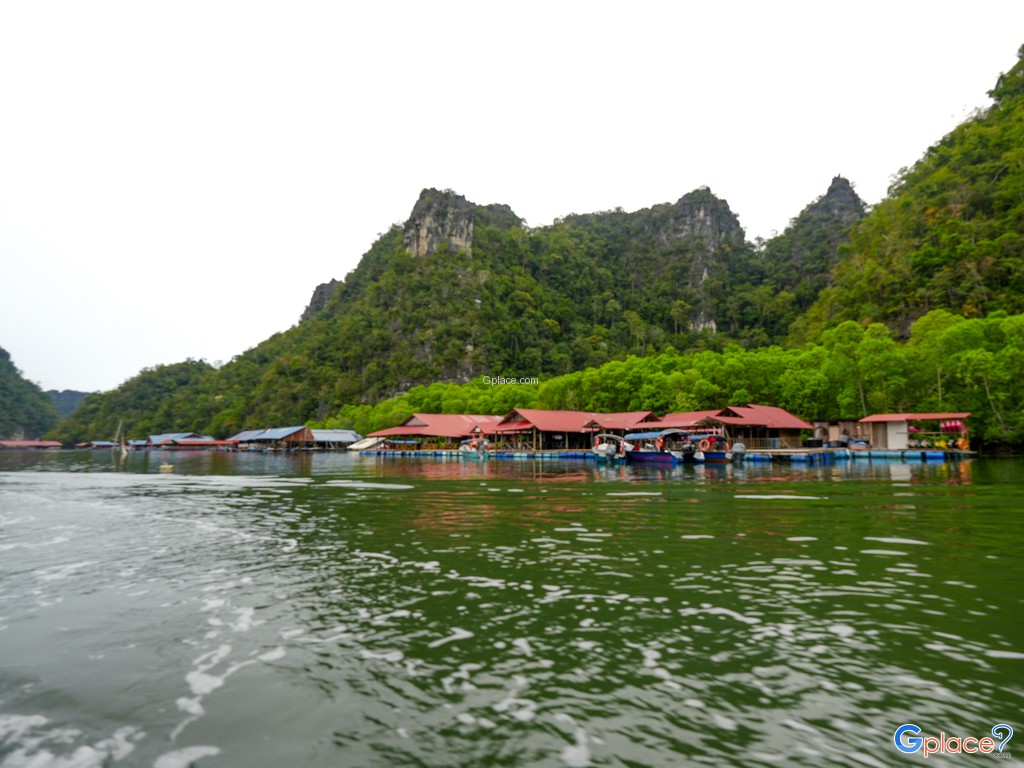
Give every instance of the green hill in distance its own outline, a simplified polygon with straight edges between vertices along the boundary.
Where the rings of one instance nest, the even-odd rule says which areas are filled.
[[[403,226],[394,226],[377,240],[349,275],[318,286],[299,322],[217,369],[195,360],[145,371],[113,392],[91,395],[53,434],[66,442],[111,433],[122,418],[131,433],[194,429],[223,437],[241,429],[336,419],[343,408],[368,407],[423,385],[468,382],[482,375],[539,378],[543,381],[620,361],[673,353],[692,354],[817,344],[851,320],[873,340],[884,334],[894,345],[911,340],[912,323],[937,309],[954,318],[1003,317],[1024,311],[1024,125],[1022,64],[1019,59],[990,92],[995,103],[951,132],[897,179],[886,198],[869,212],[846,178],[834,177],[824,194],[801,211],[782,234],[766,242],[748,243],[735,213],[706,187],[644,210],[570,214],[548,226],[529,229],[508,205],[478,205],[449,190],[424,189]],[[863,392],[850,410],[867,408],[870,399]]]
[[[34,383],[26,380],[14,364],[8,352],[0,347],[0,439],[37,439],[57,424],[59,416],[48,396]]]

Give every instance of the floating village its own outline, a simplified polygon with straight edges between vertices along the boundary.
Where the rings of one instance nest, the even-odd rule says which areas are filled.
[[[76,444],[77,449],[188,451],[351,451],[378,457],[421,457],[467,459],[569,459],[611,462],[711,463],[788,461],[820,464],[842,459],[921,461],[947,461],[975,455],[970,446],[966,413],[909,413],[875,414],[859,420],[809,422],[775,406],[752,404],[713,410],[657,415],[650,411],[612,413],[516,408],[503,417],[492,415],[414,413],[402,423],[364,436],[350,430],[311,429],[305,426],[247,430],[222,440],[194,433],[153,434],[146,440],[94,441]],[[0,441],[0,449],[61,449],[57,441]]]

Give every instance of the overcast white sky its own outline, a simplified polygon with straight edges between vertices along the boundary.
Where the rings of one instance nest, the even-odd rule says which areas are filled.
[[[341,2],[0,0],[0,342],[26,376],[46,389],[109,390],[149,366],[195,358],[223,362],[296,323],[316,285],[349,272],[382,231],[406,219],[423,187],[450,188],[479,204],[507,203],[533,227],[565,215],[622,207],[629,211],[671,201],[704,184],[728,202],[751,239],[780,231],[840,173],[850,179],[868,204],[881,200],[892,177],[978,107],[1024,41],[1024,2],[644,2]]]

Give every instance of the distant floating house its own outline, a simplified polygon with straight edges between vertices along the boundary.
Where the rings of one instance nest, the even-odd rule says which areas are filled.
[[[198,433],[194,432],[181,432],[179,433],[167,433],[152,435],[149,436],[148,443],[151,448],[158,448],[173,444],[175,441],[203,439],[213,440],[213,437],[204,437]]]
[[[311,429],[303,425],[298,426],[257,430],[245,430],[228,439],[235,442],[240,449],[245,450],[292,451],[299,450],[311,450],[316,448],[316,440]]]
[[[678,429],[691,430],[696,433],[710,431],[704,421],[721,413],[721,409],[714,409],[690,412],[669,413],[651,425],[652,429]]]
[[[637,412],[603,413],[591,413],[592,418],[583,426],[590,429],[601,432],[618,433],[622,434],[635,428],[649,425],[653,428],[657,428],[660,424],[660,420],[650,411],[635,411]]]
[[[919,447],[934,446],[944,442],[964,440],[964,445],[959,446],[965,449],[968,432],[966,421],[971,412],[934,412],[930,413],[904,413],[876,414],[861,419],[859,423],[870,427],[870,441],[872,448],[883,450],[905,450]]]
[[[63,447],[59,441],[35,440],[0,440],[0,449],[25,450],[38,450],[59,449]]]
[[[592,412],[530,409],[518,408],[512,411],[497,424],[494,431],[496,438],[512,443],[515,448],[534,450],[554,450],[587,449],[591,448],[592,436],[601,429],[591,425],[599,415]]]
[[[341,430],[313,429],[312,432],[316,448],[323,450],[345,450],[350,446],[362,440],[362,436],[351,430]]]
[[[814,431],[811,424],[778,407],[752,404],[721,409],[669,414],[660,418],[649,411],[602,413],[580,411],[516,408],[504,417],[463,415],[414,414],[400,425],[369,433],[367,440],[409,441],[425,447],[427,439],[458,439],[480,434],[488,436],[499,446],[517,451],[557,451],[590,449],[595,436],[602,432],[625,433],[635,429],[657,430],[682,429],[698,434],[726,434],[732,441],[743,440],[749,447],[764,448],[800,447],[804,432]],[[365,442],[358,444],[357,449],[379,448]]]
[[[500,416],[468,414],[431,414],[415,413],[399,425],[369,433],[366,438],[383,438],[391,442],[402,440],[412,440],[422,444],[432,442],[449,443],[478,435],[490,435],[501,420]]]
[[[721,425],[733,442],[743,442],[748,448],[777,449],[801,448],[805,433],[812,433],[815,426],[779,407],[753,404],[745,406],[729,406],[704,420],[704,424]]]

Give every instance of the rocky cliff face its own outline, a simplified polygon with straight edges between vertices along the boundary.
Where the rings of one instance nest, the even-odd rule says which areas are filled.
[[[474,227],[478,224],[504,227],[522,225],[522,220],[506,205],[480,206],[449,190],[423,189],[404,227],[404,242],[407,249],[413,256],[419,258],[434,252],[440,247],[446,247],[451,251],[464,250],[471,255]]]
[[[674,204],[653,207],[651,211],[660,213],[656,236],[657,244],[662,247],[672,247],[682,243],[699,244],[699,249],[710,256],[724,244],[739,246],[744,243],[744,232],[738,220],[729,207],[727,202],[717,197],[706,187],[702,187],[683,196]]]
[[[524,223],[509,206],[504,204],[478,205],[449,190],[423,189],[402,229],[402,236],[405,247],[414,258],[422,258],[443,247],[452,252],[463,250],[468,254],[472,254],[474,229],[478,226],[494,226],[500,228],[520,226]],[[300,320],[307,320],[325,309],[344,282],[333,279],[317,286]]]
[[[331,298],[341,284],[339,281],[332,279],[331,281],[319,285],[315,288],[310,300],[309,304],[303,313],[300,319],[302,321],[307,320],[326,308]]]
[[[404,226],[404,242],[407,249],[414,257],[420,258],[434,252],[443,245],[454,252],[461,249],[471,253],[474,224],[473,205],[463,197],[448,191],[443,192],[433,189],[424,189]]]
[[[717,197],[706,187],[701,187],[685,195],[673,204],[662,204],[632,214],[643,223],[642,238],[653,252],[667,255],[656,259],[650,274],[656,278],[669,269],[675,276],[681,291],[687,294],[690,305],[689,326],[696,331],[716,331],[715,310],[716,297],[707,284],[715,278],[723,279],[730,272],[729,254],[742,252],[746,247],[743,229],[726,201]]]
[[[834,176],[825,194],[805,209],[806,213],[812,216],[824,216],[843,226],[849,226],[865,215],[865,204],[856,193],[848,180],[841,176]]]

